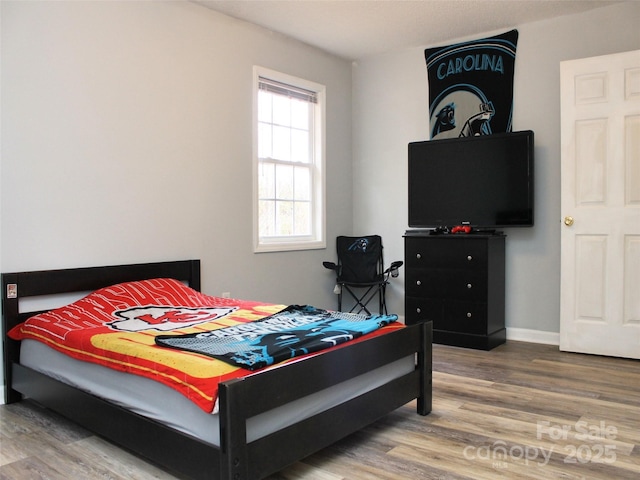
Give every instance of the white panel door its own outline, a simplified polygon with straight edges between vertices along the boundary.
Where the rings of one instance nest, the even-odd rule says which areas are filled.
[[[640,50],[632,52],[561,62],[561,175],[561,209],[563,225],[561,231],[561,295],[560,350],[640,359]]]

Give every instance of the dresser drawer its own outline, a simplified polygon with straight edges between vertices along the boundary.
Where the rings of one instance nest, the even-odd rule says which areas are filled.
[[[418,297],[435,297],[442,298],[446,293],[450,275],[450,271],[443,269],[405,269],[405,294],[409,296]]]
[[[444,301],[443,320],[437,327],[435,322],[434,327],[443,330],[458,332],[463,332],[473,334],[487,334],[487,313],[488,309],[486,303],[448,301]]]
[[[487,263],[487,250],[485,242],[462,238],[449,238],[445,240],[437,238],[414,238],[406,237],[405,242],[405,261],[408,268],[449,268],[458,269],[463,268],[478,269],[486,269]]]
[[[417,297],[405,296],[405,320],[406,324],[411,325],[426,321],[441,322],[444,317],[444,301],[440,299],[430,299]]]
[[[455,332],[463,332],[473,334],[486,334],[487,312],[487,304],[479,302],[468,302],[450,301],[433,298],[405,297],[405,322],[409,325],[432,320],[434,329]]]
[[[456,299],[464,301],[485,301],[487,296],[487,276],[486,271],[474,271],[443,269],[406,269],[405,274],[405,292],[407,296],[449,299]]]

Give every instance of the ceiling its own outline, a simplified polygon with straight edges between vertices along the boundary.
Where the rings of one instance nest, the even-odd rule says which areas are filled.
[[[354,60],[412,47],[435,46],[454,40],[496,30],[516,28],[521,24],[585,11],[620,2],[607,0],[359,0],[191,0],[196,3],[238,19],[244,20],[283,34],[347,59]]]

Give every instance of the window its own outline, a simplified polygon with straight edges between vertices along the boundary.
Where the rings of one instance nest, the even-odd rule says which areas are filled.
[[[255,94],[254,201],[254,248],[256,252],[325,248],[324,181],[324,86],[259,67],[254,67]]]

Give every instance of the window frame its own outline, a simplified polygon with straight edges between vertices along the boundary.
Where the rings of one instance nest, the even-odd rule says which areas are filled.
[[[325,152],[326,110],[325,106],[326,86],[317,83],[263,67],[254,66],[253,71],[253,220],[253,247],[254,253],[317,249],[326,249],[326,191]],[[311,129],[313,146],[311,155],[312,173],[311,213],[312,217],[311,235],[292,235],[261,237],[259,226],[259,175],[261,160],[259,156],[259,108],[258,98],[260,78],[263,78],[309,91],[314,92],[317,100],[315,104],[313,124]]]

